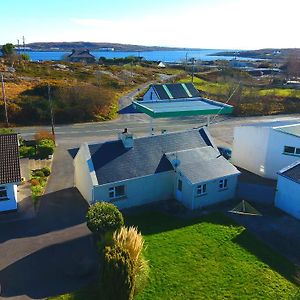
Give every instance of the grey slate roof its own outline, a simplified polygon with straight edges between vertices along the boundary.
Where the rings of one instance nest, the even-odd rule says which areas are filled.
[[[19,157],[19,151],[17,134],[4,134],[0,136],[0,184],[13,183],[21,182],[20,166]]]
[[[156,84],[152,85],[153,88],[158,96],[160,100],[166,99],[170,100],[168,99],[194,98],[201,97],[199,92],[192,83],[176,83],[174,84]],[[166,88],[172,96],[174,98],[171,98],[167,92],[166,93]]]
[[[240,173],[237,169],[222,156],[213,148],[208,146],[206,147],[180,151],[178,152],[166,153],[166,156],[173,166],[177,161],[177,166],[176,170],[182,172],[189,180],[192,184],[209,181],[215,179]]]
[[[279,173],[279,174],[292,180],[300,184],[300,161],[298,161],[291,165],[286,168],[282,169]]]
[[[134,139],[134,147],[130,149],[125,149],[121,140],[112,141],[101,144],[89,144],[89,148],[92,160],[99,185],[153,174],[173,170],[172,165],[164,154],[166,153],[196,148],[206,147],[207,145],[204,139],[205,133],[203,129],[198,130],[193,130],[182,132],[139,138]]]

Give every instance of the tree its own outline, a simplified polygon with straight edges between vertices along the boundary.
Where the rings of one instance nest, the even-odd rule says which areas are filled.
[[[88,227],[96,236],[98,238],[104,242],[110,237],[111,237],[114,231],[120,229],[124,225],[124,221],[123,216],[116,206],[110,203],[104,202],[97,202],[89,208],[86,217]]]
[[[6,57],[14,54],[14,45],[11,43],[5,43],[7,44],[3,45],[1,50],[3,54],[3,56],[5,56]]]
[[[30,56],[26,53],[22,53],[20,56],[21,60],[26,61],[30,61]]]

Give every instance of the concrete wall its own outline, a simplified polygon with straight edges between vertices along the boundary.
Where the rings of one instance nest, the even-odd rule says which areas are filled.
[[[150,87],[143,97],[143,101],[154,101],[159,100],[159,99],[153,88],[154,87]]]
[[[300,219],[300,184],[286,178],[282,176],[278,176],[277,189],[277,190],[275,198],[275,206],[298,219]]]
[[[300,139],[299,137],[277,131],[272,129],[270,132],[268,147],[266,157],[265,178],[277,179],[277,173],[283,168],[299,160],[300,160],[300,156],[293,155],[283,154],[284,150],[284,146],[292,146],[300,149]]]
[[[234,175],[232,176],[216,179],[212,181],[206,183],[206,194],[199,196],[197,196],[197,188],[198,184],[193,185],[193,197],[191,198],[193,202],[192,205],[193,209],[200,208],[219,203],[225,201],[229,200],[235,197],[236,193],[238,179],[238,175]],[[227,179],[227,188],[222,190],[219,189],[219,181],[222,179]]]
[[[247,170],[261,176],[265,176],[265,170],[266,168],[265,163],[269,137],[270,132],[270,128],[251,126],[242,126],[234,128],[234,137],[232,153],[232,163],[237,166]]]
[[[16,210],[17,208],[17,185],[15,184],[5,184],[7,185],[2,185],[0,186],[5,186],[7,191],[7,197],[10,199],[8,200],[0,201],[0,212],[5,211]]]
[[[114,203],[120,209],[143,205],[157,201],[172,199],[174,196],[173,192],[174,178],[174,171],[159,173],[158,174],[127,180],[112,184],[108,184],[94,187],[94,201],[105,201]],[[111,201],[109,197],[109,188],[112,187],[120,185],[125,185],[125,197],[119,200],[115,200]]]
[[[86,147],[86,145],[82,145],[79,150],[73,162],[74,166],[74,184],[80,192],[85,199],[90,203],[92,203],[93,199],[92,192],[93,194],[93,184],[92,179],[90,173],[88,162],[89,159]]]

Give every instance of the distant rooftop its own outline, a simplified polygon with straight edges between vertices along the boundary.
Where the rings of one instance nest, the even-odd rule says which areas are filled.
[[[223,103],[199,97],[192,99],[186,99],[186,98],[178,100],[167,100],[151,102],[133,101],[133,106],[139,111],[145,113],[151,117],[155,118],[174,117],[181,116],[204,115],[221,114],[230,114],[233,110],[233,106],[228,105]]]
[[[300,183],[300,161],[298,161],[293,164],[283,169],[279,172],[279,174],[292,180],[296,182]]]
[[[174,83],[169,84],[154,84],[150,86],[150,88],[152,87],[160,100],[168,100],[186,98],[191,98],[200,97],[200,93],[199,92],[195,87],[193,83]]]

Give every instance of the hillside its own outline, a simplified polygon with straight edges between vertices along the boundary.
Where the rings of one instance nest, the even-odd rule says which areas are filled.
[[[107,43],[87,42],[80,41],[76,42],[40,42],[30,43],[26,45],[31,48],[32,51],[69,51],[73,49],[80,49],[85,48],[91,51],[97,51],[102,48],[114,48],[115,51],[142,51],[173,50],[177,50],[181,48],[174,48],[154,46],[149,46],[135,45],[115,43]]]
[[[283,49],[274,48],[271,48],[267,49],[252,50],[238,51],[240,50],[234,51],[229,51],[219,52],[211,55],[216,56],[233,56],[246,58],[263,59],[285,59],[289,56],[292,55],[296,55],[298,58],[300,55],[300,50],[299,48],[291,49],[293,48]]]

